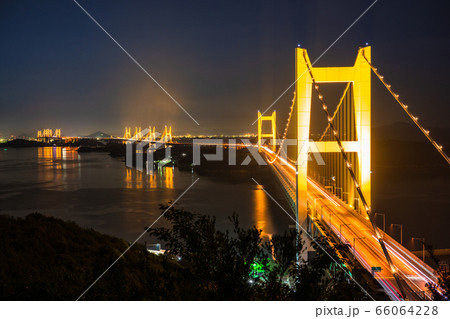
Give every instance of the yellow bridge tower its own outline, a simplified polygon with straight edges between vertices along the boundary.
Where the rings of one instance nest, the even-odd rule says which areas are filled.
[[[272,115],[268,116],[262,116],[262,115],[260,111],[258,111],[258,149],[260,149],[262,144],[262,138],[270,137],[272,140],[271,144],[273,149],[275,150],[276,146],[276,111],[273,112]],[[271,123],[272,132],[270,133],[262,133],[262,125],[263,121],[270,121]]]
[[[166,143],[171,142],[172,142],[172,128],[173,127],[169,126],[169,130],[167,126],[165,126],[164,134],[161,136],[161,140]]]
[[[129,128],[125,127],[125,130],[124,139],[131,139],[131,127]]]
[[[356,152],[357,156],[358,182],[369,206],[371,205],[371,178],[370,174],[371,138],[371,68],[369,64],[371,60],[371,47],[360,48],[354,65],[349,67],[313,67],[311,63],[306,50],[301,48],[296,48],[296,92],[295,101],[297,108],[297,142],[299,152],[296,165],[297,173],[297,193],[298,221],[300,225],[306,222],[307,216],[307,185],[308,157],[311,149],[309,145],[310,139],[311,102],[313,81],[308,69],[309,66],[316,83],[322,83],[351,82],[353,86],[354,112],[356,131],[356,141],[343,141],[342,144],[345,152]],[[337,141],[319,141],[314,143],[320,153],[326,153],[341,152]]]

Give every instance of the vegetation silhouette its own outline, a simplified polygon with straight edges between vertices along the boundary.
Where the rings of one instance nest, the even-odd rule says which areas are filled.
[[[440,259],[436,255],[432,246],[433,245],[426,245],[426,249],[428,253],[430,258],[435,265],[438,280],[437,283],[430,282],[426,284],[427,289],[431,296],[432,300],[439,301],[448,301],[450,296],[450,273],[447,267],[443,267],[440,262]]]
[[[294,229],[279,235],[273,235],[270,240],[263,240],[260,230],[254,227],[247,229],[240,226],[238,215],[234,214],[229,218],[232,231],[221,231],[216,228],[216,219],[211,216],[191,213],[177,207],[171,207],[163,216],[169,223],[168,227],[147,229],[148,234],[163,242],[167,249],[165,254],[159,256],[149,253],[144,245],[136,244],[83,296],[82,300],[365,300],[369,297],[337,266],[329,256],[340,263],[349,265],[355,277],[371,295],[386,300],[386,296],[377,292],[378,287],[366,281],[363,274],[351,260],[340,260],[335,251],[346,247],[331,247],[324,239],[319,242],[326,249],[326,253],[315,244],[316,254],[311,260],[297,263],[298,254],[305,249],[305,244]],[[35,213],[22,218],[0,215],[0,300],[75,300],[130,246],[125,240],[98,233],[91,229],[85,229],[73,223]],[[162,210],[168,209],[168,204],[160,206]]]
[[[165,243],[166,250],[165,254],[179,260],[179,264],[195,278],[199,294],[196,298],[202,300],[366,300],[370,299],[333,260],[349,265],[357,271],[353,274],[372,296],[376,296],[380,299],[386,299],[386,296],[376,291],[379,287],[368,282],[361,273],[366,271],[358,268],[351,259],[341,260],[337,254],[337,249],[345,249],[346,247],[331,247],[326,240],[322,239],[312,244],[316,251],[315,257],[307,261],[296,262],[306,246],[299,233],[292,229],[280,235],[273,235],[270,240],[263,242],[261,231],[254,226],[247,230],[240,226],[238,215],[234,213],[229,219],[232,226],[232,231],[223,231],[216,229],[216,221],[214,216],[190,213],[175,206],[164,205],[160,208],[167,211],[163,217],[171,226],[148,229],[149,235]],[[258,265],[259,273],[255,276],[255,265]],[[319,243],[326,251],[318,247]]]

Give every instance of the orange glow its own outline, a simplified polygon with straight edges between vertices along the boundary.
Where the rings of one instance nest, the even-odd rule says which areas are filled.
[[[268,214],[268,200],[267,196],[261,186],[258,185],[257,188],[253,191],[254,197],[253,195],[254,209],[254,217],[256,221],[256,228],[262,230],[262,236],[269,236],[270,239],[273,234],[267,233],[268,229],[273,227],[272,223]]]
[[[138,189],[143,189],[144,187],[143,178],[144,178],[146,174],[140,171],[136,170],[135,179],[135,188]]]
[[[173,189],[174,181],[174,176],[173,172],[174,168],[172,167],[163,167],[162,169],[164,177],[164,187],[169,189]]]
[[[157,188],[157,178],[155,173],[154,172],[150,174],[149,175],[149,188]]]
[[[132,172],[131,168],[126,168],[126,177],[125,179],[126,183],[126,187],[127,189],[131,189],[133,188],[132,177]]]

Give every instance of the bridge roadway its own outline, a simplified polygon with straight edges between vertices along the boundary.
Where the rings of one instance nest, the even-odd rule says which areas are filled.
[[[364,217],[312,179],[308,177],[308,192],[309,202],[313,205],[312,221],[319,220],[330,228],[341,241],[349,245],[351,251],[356,259],[371,273],[372,267],[381,267],[381,272],[375,272],[374,277],[392,300],[401,300],[400,290],[392,272],[397,270],[405,287],[406,300],[418,300],[429,299],[425,285],[429,282],[438,282],[433,269],[392,238],[380,230],[390,255],[396,268],[391,271],[374,231],[367,217]],[[279,157],[271,164],[276,174],[280,179],[292,201],[295,203],[295,194],[296,180],[295,167],[284,159]],[[275,157],[275,153],[263,146],[265,157],[270,163]]]

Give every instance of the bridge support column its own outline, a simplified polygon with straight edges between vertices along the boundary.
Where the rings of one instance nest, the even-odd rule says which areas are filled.
[[[307,215],[307,176],[310,127],[311,99],[312,95],[312,80],[308,72],[307,66],[306,62],[310,63],[308,57],[304,54],[307,50],[298,48],[296,50],[296,70],[295,74],[296,78],[296,92],[295,96],[297,108],[297,160],[296,164],[297,182],[297,221],[299,225],[306,229]],[[308,60],[307,62],[305,59],[305,55]]]
[[[297,181],[297,222],[303,229],[307,229],[308,205],[307,206],[308,196],[307,188],[308,182],[308,161],[310,152],[339,153],[340,149],[336,141],[315,142],[315,146],[311,144],[310,132],[312,90],[313,81],[311,77],[311,73],[317,83],[351,82],[353,86],[354,102],[354,112],[356,131],[356,140],[342,142],[345,153],[357,152],[357,160],[358,174],[357,179],[369,207],[371,203],[371,178],[370,174],[371,126],[371,69],[366,60],[371,61],[371,51],[369,47],[360,48],[354,66],[348,67],[312,67],[306,49],[296,48],[296,66],[295,70],[296,82],[295,88],[296,92],[295,101],[297,108],[297,161],[296,165]],[[348,189],[353,189],[353,182],[349,181]],[[310,74],[308,65],[312,69]]]
[[[262,138],[264,138],[268,137],[272,139],[271,144],[272,144],[272,148],[275,152],[276,148],[276,111],[273,112],[272,115],[268,116],[262,116],[261,112],[258,111],[258,150],[262,145]],[[262,133],[262,125],[263,121],[270,121],[271,123],[271,133]]]

